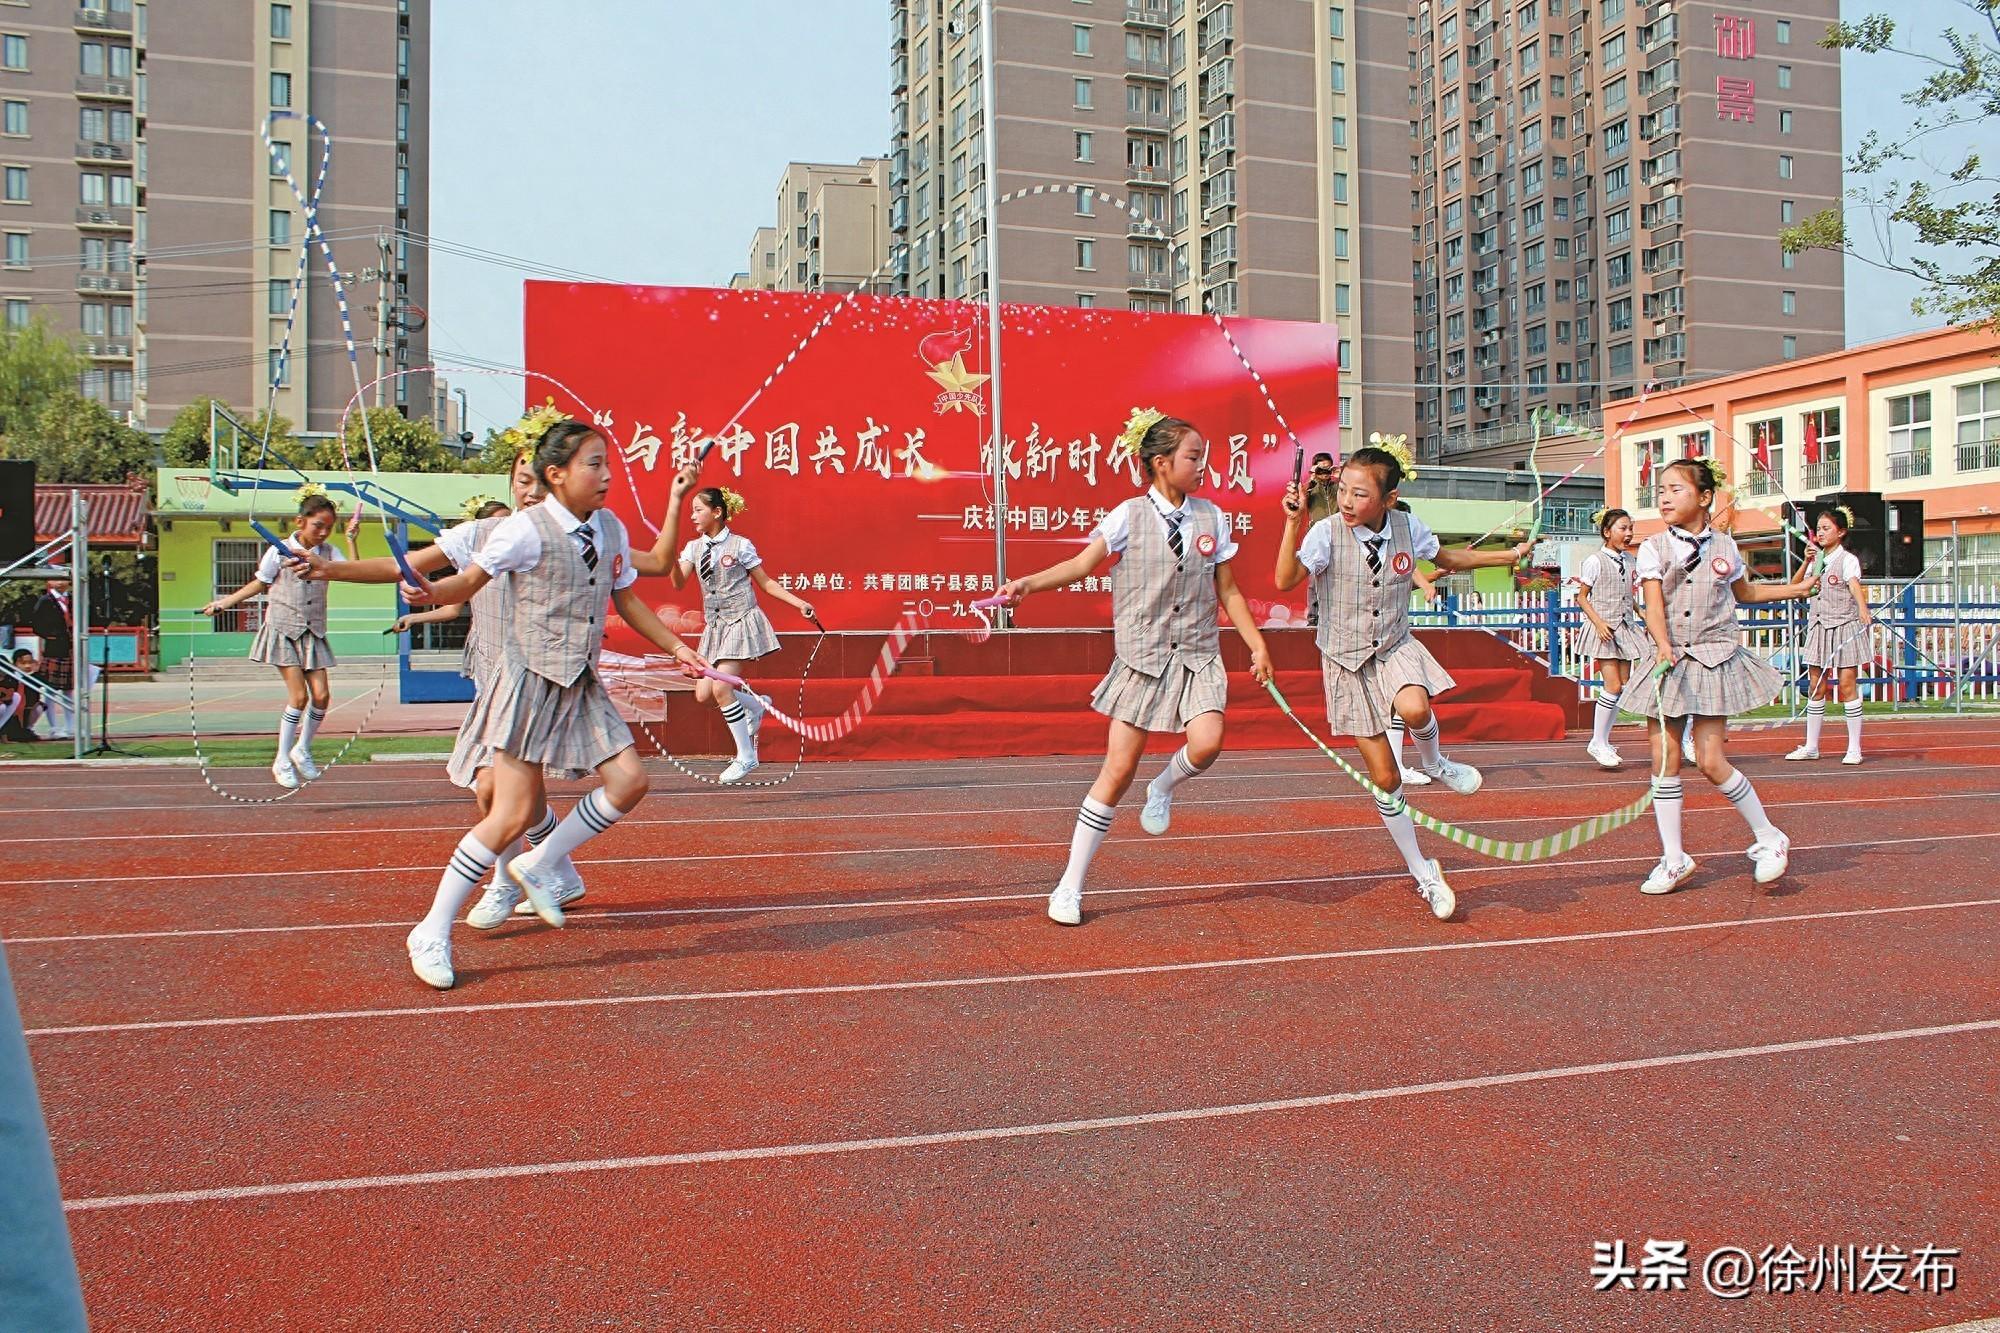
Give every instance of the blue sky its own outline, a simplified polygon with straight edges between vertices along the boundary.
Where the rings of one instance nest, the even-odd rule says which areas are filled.
[[[772,221],[778,173],[787,160],[847,160],[882,151],[888,138],[888,6],[880,0],[593,0],[556,10],[528,0],[434,0],[431,232],[443,240],[625,282],[718,285],[743,264],[753,230]],[[521,271],[440,253],[433,255],[430,332],[434,351],[519,364]],[[1908,123],[1898,94],[1919,77],[1915,65],[1878,56],[1847,68],[1844,119],[1850,147],[1865,126]],[[1849,261],[1849,339],[1877,338],[1935,322],[1909,314],[1912,284]],[[523,398],[519,379],[465,375],[476,430],[513,419]],[[1903,0],[1893,10],[1906,33],[1930,37],[1967,14],[1955,0]]]

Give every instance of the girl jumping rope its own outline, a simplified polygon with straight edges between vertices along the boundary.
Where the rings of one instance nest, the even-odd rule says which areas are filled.
[[[677,589],[691,578],[698,580],[703,600],[704,628],[698,651],[722,672],[740,677],[745,663],[776,653],[781,643],[757,600],[759,590],[795,608],[810,621],[815,608],[771,579],[753,542],[728,526],[745,509],[744,497],[718,486],[693,490],[698,476],[694,464],[677,474],[670,495],[668,524],[660,539],[663,545],[676,526],[683,499],[694,490],[687,514],[696,534],[666,571]],[[740,782],[759,766],[757,733],[766,705],[752,692],[739,699],[730,686],[704,677],[695,686],[698,699],[719,708],[736,744],[736,756],[718,779],[723,785]],[[641,573],[652,573],[642,561]]]
[[[1250,650],[1252,675],[1262,683],[1272,675],[1268,652],[1229,565],[1237,550],[1228,516],[1213,503],[1193,496],[1206,476],[1207,445],[1193,424],[1150,410],[1134,412],[1118,442],[1135,460],[1148,489],[1109,512],[1078,556],[1006,585],[999,595],[1015,605],[1033,593],[1068,586],[1095,572],[1109,556],[1120,556],[1111,576],[1116,659],[1092,696],[1092,707],[1110,718],[1105,762],[1079,813],[1066,869],[1048,901],[1048,917],[1061,924],[1078,925],[1084,877],[1136,772],[1150,732],[1185,733],[1186,742],[1148,786],[1141,824],[1155,836],[1168,830],[1174,788],[1212,765],[1223,745],[1227,678],[1220,652],[1217,611],[1220,606]]]
[[[1693,874],[1696,863],[1682,850],[1682,752],[1672,739],[1689,718],[1699,769],[1734,805],[1756,836],[1749,853],[1757,884],[1775,882],[1788,867],[1789,839],[1770,821],[1748,777],[1731,767],[1725,754],[1728,717],[1769,703],[1782,689],[1778,673],[1742,646],[1735,606],[1810,596],[1816,579],[1787,584],[1754,584],[1733,539],[1710,525],[1710,509],[1725,478],[1711,459],[1680,459],[1666,465],[1659,474],[1657,496],[1661,517],[1670,525],[1641,544],[1637,563],[1652,651],[1636,670],[1638,678],[1621,701],[1626,710],[1646,717],[1654,767],[1654,806],[1664,856],[1640,887],[1647,894],[1669,894]]]
[[[327,591],[325,583],[305,576],[314,556],[324,565],[343,558],[327,541],[337,520],[337,510],[323,487],[310,483],[299,489],[299,507],[284,553],[267,546],[252,579],[235,592],[208,602],[200,613],[213,616],[258,595],[267,594],[263,618],[250,650],[249,660],[278,668],[289,696],[280,721],[277,754],[271,771],[276,782],[289,790],[321,776],[311,757],[311,743],[326,715],[331,697],[327,670],[338,664],[327,639]],[[358,505],[343,534],[347,560],[355,558],[354,538],[362,516]]]
[[[538,847],[509,861],[500,897],[509,911],[522,893],[546,924],[563,925],[559,861],[638,806],[649,786],[629,732],[595,673],[609,600],[629,627],[676,659],[684,673],[695,677],[707,663],[667,628],[631,587],[637,577],[623,524],[605,507],[612,478],[605,440],[586,424],[565,420],[547,428],[535,450],[535,476],[548,489],[547,499],[500,522],[473,557],[471,568],[421,589],[405,589],[412,601],[447,603],[468,600],[496,580],[505,580],[508,603],[493,666],[466,720],[461,739],[492,753],[492,808],[460,842],[442,876],[430,912],[406,939],[412,970],[426,983],[443,990],[454,984],[449,929],[459,908],[505,849],[526,834],[546,806],[545,777],[600,776],[603,786],[586,794]]]
[[[1842,763],[1856,765],[1863,761],[1860,742],[1862,714],[1858,685],[1859,669],[1869,661],[1869,629],[1872,618],[1858,558],[1843,545],[1854,518],[1845,505],[1823,508],[1816,519],[1814,539],[1822,554],[1819,590],[1812,600],[1801,658],[1810,671],[1804,744],[1784,756],[1792,761],[1818,760],[1821,731],[1825,720],[1827,698],[1832,694],[1836,675],[1846,723],[1847,747]]]
[[[1299,542],[1306,515],[1305,496],[1295,484],[1285,492],[1286,529],[1280,541],[1274,583],[1283,592],[1312,577],[1330,733],[1352,736],[1377,789],[1376,808],[1416,882],[1416,891],[1437,919],[1450,918],[1457,904],[1438,862],[1420,854],[1414,823],[1401,796],[1402,770],[1387,735],[1394,717],[1405,723],[1422,771],[1455,792],[1469,795],[1483,784],[1480,772],[1443,756],[1430,699],[1455,683],[1409,630],[1408,610],[1419,559],[1448,571],[1515,565],[1529,553],[1529,543],[1493,553],[1444,548],[1418,517],[1396,507],[1396,489],[1416,471],[1400,439],[1390,436],[1351,455],[1340,472],[1338,510],[1315,523]]]
[[[1586,753],[1604,769],[1618,769],[1623,760],[1611,741],[1611,730],[1617,718],[1619,697],[1631,677],[1632,665],[1647,655],[1647,640],[1635,603],[1635,549],[1633,520],[1627,511],[1617,508],[1600,510],[1594,519],[1604,543],[1602,549],[1586,558],[1574,579],[1583,591],[1576,601],[1590,627],[1580,646],[1581,653],[1595,660],[1600,682],[1595,701],[1593,732]]]

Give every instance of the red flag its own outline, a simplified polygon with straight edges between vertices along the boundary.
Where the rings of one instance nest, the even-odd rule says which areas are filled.
[[[1654,462],[1650,448],[1642,446],[1639,459],[1638,474],[1638,479],[1641,485],[1646,485],[1650,483],[1654,467]]]
[[[1816,465],[1821,461],[1820,440],[1817,416],[1808,416],[1805,421],[1802,447],[1803,459],[1807,465]]]
[[[1684,457],[1688,459],[1694,459],[1700,456],[1701,441],[1699,436],[1686,436],[1684,440]]]
[[[1758,423],[1755,434],[1755,457],[1758,467],[1767,473],[1771,472],[1770,451],[1770,430],[1768,422]]]

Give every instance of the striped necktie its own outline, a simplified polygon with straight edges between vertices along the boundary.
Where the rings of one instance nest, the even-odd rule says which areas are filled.
[[[1383,567],[1381,557],[1381,546],[1386,540],[1385,536],[1377,535],[1363,538],[1367,548],[1367,557],[1372,575],[1379,575]]]
[[[1168,533],[1167,540],[1171,551],[1177,561],[1182,558],[1184,551],[1181,529],[1182,521],[1186,516],[1183,512],[1177,511],[1163,515],[1167,522]]]
[[[714,570],[713,553],[715,548],[719,543],[719,539],[705,541],[698,563],[698,576],[704,582],[710,581]]]
[[[1683,562],[1684,573],[1692,574],[1700,563],[1703,545],[1706,539],[1706,534],[1699,538],[1689,536],[1676,529],[1669,529],[1677,539],[1687,544],[1689,549]]]
[[[580,545],[580,555],[586,568],[594,572],[597,567],[599,557],[590,525],[586,522],[574,530]]]

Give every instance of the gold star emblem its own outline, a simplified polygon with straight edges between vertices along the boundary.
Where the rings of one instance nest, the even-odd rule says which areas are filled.
[[[950,394],[972,396],[991,376],[969,372],[964,368],[962,354],[955,354],[949,362],[942,363],[925,373]],[[954,401],[951,405],[955,408],[962,406],[962,401]]]

